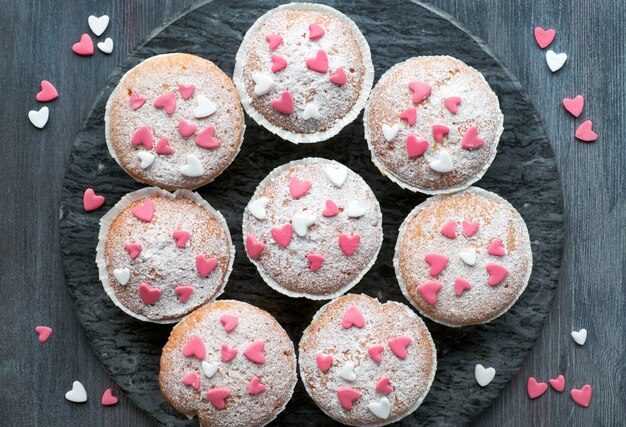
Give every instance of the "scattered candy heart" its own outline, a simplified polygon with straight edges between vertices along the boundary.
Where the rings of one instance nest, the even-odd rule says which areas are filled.
[[[175,150],[169,145],[169,139],[165,137],[164,137],[160,139],[159,140],[155,148],[155,152],[160,155],[169,155],[173,154]]]
[[[409,134],[406,140],[406,148],[408,156],[411,159],[421,156],[428,149],[429,145],[428,141],[423,139],[422,140],[418,139],[416,135],[412,134]]]
[[[342,67],[338,67],[335,72],[330,75],[330,81],[339,86],[340,86],[344,85],[347,81],[347,77]]]
[[[446,267],[449,260],[447,256],[437,253],[429,253],[425,255],[425,260],[430,266],[429,272],[431,276],[436,276],[440,274]]]
[[[455,239],[456,237],[456,222],[451,220],[445,223],[442,227],[440,231],[440,233],[446,237],[451,239]]]
[[[36,100],[40,102],[46,102],[51,101],[55,99],[59,96],[57,91],[55,87],[50,82],[46,80],[41,80],[41,91],[36,94]]]
[[[330,200],[326,200],[325,205],[326,203],[326,207],[322,213],[323,216],[328,217],[332,217],[336,216],[339,212],[337,205],[332,201]]]
[[[48,340],[51,335],[53,331],[53,329],[49,327],[45,326],[38,326],[34,329],[38,335],[38,339],[40,343],[44,343]]]
[[[184,120],[180,120],[178,125],[178,129],[180,134],[183,138],[187,138],[191,136],[195,133],[197,129],[197,125],[193,123],[188,122]]]
[[[298,199],[308,192],[312,185],[310,181],[306,180],[301,180],[295,176],[291,176],[289,187],[291,196],[295,199]]]
[[[113,41],[111,38],[107,38],[102,42],[97,43],[97,46],[99,50],[106,54],[111,54],[113,50],[114,44],[113,46]]]
[[[353,382],[352,381],[356,380],[356,374],[354,371],[354,367],[355,367],[353,362],[350,361],[345,363],[343,367],[338,370],[337,373],[340,377],[347,381]]]
[[[565,379],[563,375],[559,375],[556,379],[550,379],[549,382],[553,389],[554,389],[559,392],[563,391],[565,387]]]
[[[156,157],[155,155],[149,152],[145,151],[141,151],[137,153],[137,156],[140,160],[140,167],[144,169],[145,169],[152,165]]]
[[[361,393],[355,389],[349,388],[338,388],[337,391],[337,395],[341,405],[346,410],[352,410],[353,402],[361,397]]]
[[[313,215],[306,213],[300,213],[294,215],[292,219],[292,225],[294,230],[298,236],[303,237],[307,234],[309,226],[315,223],[315,218]]]
[[[460,277],[455,279],[454,285],[455,293],[457,296],[461,296],[464,292],[470,290],[472,287],[470,283],[465,279]]]
[[[37,128],[42,129],[46,125],[49,118],[49,111],[48,107],[44,106],[39,111],[33,110],[29,111],[28,116],[31,123]]]
[[[155,303],[160,299],[162,292],[160,288],[150,286],[147,282],[141,282],[139,289],[139,293],[140,297],[144,304],[151,305]]]
[[[377,363],[380,364],[382,360],[382,354],[385,348],[381,345],[375,345],[377,346],[373,346],[368,349],[368,353],[371,359]]]
[[[249,394],[254,395],[258,394],[262,392],[266,389],[266,386],[260,382],[259,378],[257,376],[253,376],[250,381],[247,389]]]
[[[477,364],[475,367],[475,378],[478,384],[482,387],[484,387],[491,383],[496,374],[496,370],[492,367],[486,368],[481,364]]]
[[[183,378],[183,381],[182,381],[184,385],[191,386],[194,390],[198,390],[200,387],[200,378],[198,374],[194,372],[192,372]]]
[[[293,113],[293,97],[289,91],[284,91],[279,98],[272,100],[271,103],[272,107],[280,113],[288,115]]]
[[[302,118],[305,120],[308,120],[312,118],[315,119],[320,119],[321,115],[318,110],[315,104],[311,103],[308,104],[307,103],[302,114]]]
[[[176,96],[174,92],[170,91],[157,97],[153,103],[153,106],[158,109],[163,109],[167,114],[171,116],[174,112],[176,107]]]
[[[214,388],[207,391],[207,399],[212,403],[215,408],[219,410],[224,409],[226,405],[224,400],[230,396],[230,390],[225,388]]]
[[[271,59],[272,63],[271,70],[274,74],[275,73],[284,69],[287,65],[288,64],[286,60],[282,57],[278,55],[271,55]]]
[[[306,59],[306,63],[307,67],[312,70],[321,73],[326,73],[328,70],[328,59],[327,55],[325,51],[320,48],[317,52],[315,57]]]
[[[586,142],[592,142],[597,139],[597,135],[592,129],[593,124],[591,120],[585,120],[576,130],[575,137],[580,140]]]
[[[437,300],[437,295],[442,288],[442,284],[440,282],[431,280],[424,283],[418,286],[417,289],[420,294],[424,300],[428,303],[432,305],[436,304]]]
[[[262,73],[252,73],[252,78],[255,83],[254,92],[256,96],[264,95],[268,93],[275,88],[276,84],[272,78]]]
[[[237,355],[238,351],[236,348],[232,348],[227,345],[228,344],[223,344],[221,347],[221,358],[223,362],[228,362],[230,361]]]
[[[177,85],[179,89],[179,91],[184,100],[187,100],[192,97],[194,92],[195,92],[195,85],[191,84],[187,84],[179,83]]]
[[[333,355],[319,354],[316,357],[316,362],[319,369],[323,372],[328,372],[333,362]]]
[[[203,148],[209,149],[213,149],[218,148],[220,144],[219,140],[214,137],[215,128],[211,125],[209,125],[197,133],[194,140],[196,145]]]
[[[455,96],[453,97],[449,97],[444,99],[444,106],[453,114],[457,114],[458,110],[458,106],[462,101],[461,97]]]
[[[584,407],[588,407],[592,396],[592,387],[588,384],[579,389],[572,389],[570,393],[572,400],[577,404]]]
[[[459,253],[459,255],[462,261],[466,264],[470,266],[471,266],[475,265],[477,256],[476,253],[475,249],[471,248],[468,248],[464,251]]]
[[[113,396],[111,388],[107,388],[104,392],[101,399],[101,404],[105,406],[110,406],[114,405],[118,403],[118,398],[114,396]]]
[[[85,389],[83,385],[78,381],[74,381],[73,384],[72,389],[65,394],[65,398],[70,401],[76,403],[83,403],[87,401],[87,394]]]
[[[389,347],[396,356],[401,359],[405,359],[407,356],[407,352],[406,348],[410,345],[412,339],[406,336],[399,336],[391,339],[388,343]]]
[[[145,125],[138,128],[134,133],[131,139],[132,145],[143,145],[146,149],[151,150],[153,147],[153,138],[151,130],[148,126]]]
[[[136,259],[140,254],[142,249],[142,245],[139,243],[129,243],[125,245],[125,250],[128,252],[131,259],[132,260]]]
[[[539,27],[535,27],[534,32],[534,36],[538,45],[543,49],[551,44],[555,37],[556,31],[553,29],[544,30],[543,28]]]
[[[413,126],[416,122],[416,109],[411,107],[406,109],[399,115],[401,119],[406,121],[410,126]]]
[[[309,39],[312,41],[318,40],[320,38],[325,34],[324,29],[320,26],[314,23],[310,23],[312,24],[309,24]]]
[[[391,410],[391,403],[388,398],[384,397],[377,401],[373,401],[368,403],[368,409],[376,416],[382,419],[386,419],[389,417]]]
[[[462,138],[462,142],[461,144],[462,148],[469,150],[480,149],[484,144],[484,140],[478,136],[478,131],[477,127],[473,126],[469,127]]]
[[[438,142],[442,142],[444,137],[445,136],[449,134],[449,129],[447,126],[443,125],[433,125],[432,128],[432,132],[434,139]]]
[[[199,119],[211,116],[217,110],[217,106],[211,101],[203,95],[199,94],[196,99],[197,105],[193,113],[194,117]]]
[[[341,165],[337,167],[331,166],[325,166],[325,172],[326,176],[331,183],[338,187],[342,187],[345,182],[347,178],[348,169]]]
[[[216,268],[217,264],[217,258],[207,258],[203,255],[197,255],[195,261],[197,271],[200,277],[205,278]]]
[[[140,108],[145,104],[146,100],[146,98],[142,97],[135,92],[133,92],[130,97],[130,105],[133,110],[136,110]]]
[[[130,269],[126,268],[121,268],[123,269],[115,269],[113,270],[113,274],[116,280],[122,285],[126,285],[130,279],[131,272]]]
[[[488,284],[493,287],[498,285],[506,278],[508,274],[508,270],[504,267],[500,265],[492,263],[486,263],[486,270],[490,275],[488,279]]]
[[[144,222],[151,222],[153,219],[155,210],[152,200],[148,199],[140,206],[135,207],[131,209],[132,214],[138,219]]]
[[[97,36],[102,35],[108,26],[109,22],[109,16],[105,15],[98,17],[92,15],[88,17],[88,24],[92,32]]]
[[[398,124],[397,123],[391,126],[387,124],[383,124],[382,129],[384,138],[389,142],[391,142],[397,135],[399,128]]]
[[[264,243],[260,242],[253,236],[248,236],[246,239],[246,249],[251,259],[257,259],[262,253],[265,247]]]
[[[479,221],[469,222],[463,219],[462,224],[463,231],[466,237],[470,237],[474,235],[477,231],[479,227]]]
[[[390,379],[387,377],[383,377],[376,383],[376,387],[375,388],[377,392],[384,394],[390,394],[394,390],[392,386],[390,384]]]
[[[417,81],[413,81],[409,83],[409,89],[413,92],[412,101],[414,103],[418,103],[430,96],[432,90],[431,86],[426,83]]]
[[[193,288],[189,286],[185,286],[184,285],[180,286],[175,287],[175,293],[179,296],[179,300],[184,303],[188,301],[193,293]]]
[[[238,323],[238,319],[236,316],[226,315],[222,315],[220,318],[220,322],[227,333],[229,333],[233,330],[234,330]]]
[[[272,227],[271,232],[272,237],[277,243],[283,247],[287,247],[291,241],[292,237],[292,224],[287,224],[281,227]]]
[[[552,50],[548,50],[546,53],[546,61],[549,68],[552,72],[555,72],[562,68],[565,63],[567,59],[567,53],[561,53],[557,54]]]
[[[217,371],[219,364],[218,362],[212,362],[202,361],[202,368],[204,375],[208,378],[212,378],[215,374]]]
[[[348,236],[344,234],[341,234],[338,239],[339,244],[343,252],[348,256],[353,255],[356,251],[360,242],[360,236],[356,234],[352,236]]]
[[[270,34],[265,37],[267,42],[268,42],[270,50],[276,50],[283,40],[281,36],[279,35],[274,34]]]
[[[491,255],[501,257],[505,256],[505,250],[502,245],[502,240],[500,239],[495,239],[490,242],[490,243],[488,247],[488,253]]]
[[[190,237],[191,233],[188,232],[183,230],[177,230],[173,232],[172,236],[177,242],[177,247],[180,248],[184,248],[188,242],[188,241]]]
[[[529,377],[527,383],[527,392],[530,399],[535,399],[539,397],[544,394],[548,387],[547,383],[542,382],[540,383],[533,377]]]
[[[264,346],[264,340],[257,340],[250,344],[243,352],[244,356],[249,360],[256,364],[263,364],[266,360],[263,354]]]
[[[450,172],[455,169],[450,155],[446,149],[440,149],[437,158],[429,162],[430,168],[440,173],[446,173]]]
[[[204,170],[198,158],[194,155],[187,155],[187,163],[181,167],[181,173],[186,176],[191,177],[198,177],[204,175]]]
[[[360,311],[356,306],[350,306],[346,311],[342,319],[342,325],[343,329],[348,329],[354,326],[358,328],[363,328],[365,324],[365,320],[363,315]]]
[[[348,202],[347,213],[348,217],[353,218],[358,218],[362,216],[366,213],[366,209],[360,205],[358,201],[354,200],[352,200]]]
[[[264,220],[267,218],[266,207],[270,200],[266,197],[259,197],[257,200],[251,201],[248,205],[248,209],[251,214],[256,218],[260,220]]]
[[[564,107],[569,113],[575,117],[579,117],[584,107],[584,99],[582,95],[577,95],[574,99],[564,98],[562,102]]]
[[[183,348],[183,355],[186,357],[194,357],[202,362],[205,358],[206,354],[206,349],[203,340],[199,337],[195,337],[188,341]]]
[[[571,332],[571,336],[574,341],[581,346],[585,344],[587,337],[587,331],[584,327],[578,331],[573,331]]]
[[[94,46],[92,41],[88,34],[84,33],[81,37],[80,41],[72,45],[72,51],[78,55],[83,56],[89,56],[93,55],[94,51]]]
[[[88,212],[96,210],[100,208],[105,202],[105,197],[98,195],[96,195],[93,189],[89,188],[85,190],[83,198],[83,204],[84,210]]]

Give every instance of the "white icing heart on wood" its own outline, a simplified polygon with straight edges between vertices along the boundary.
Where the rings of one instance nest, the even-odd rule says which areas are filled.
[[[88,17],[88,24],[91,30],[96,36],[100,36],[105,31],[108,26],[109,22],[109,16],[105,15],[98,17],[92,15]]]
[[[399,128],[398,124],[397,123],[391,126],[390,126],[386,124],[383,124],[382,128],[383,134],[385,138],[388,142],[391,142],[397,135]]]
[[[126,285],[128,282],[130,278],[131,272],[128,268],[124,268],[120,269],[114,269],[113,274],[117,281],[122,285]]]
[[[219,364],[218,362],[211,362],[203,361],[202,364],[202,368],[203,372],[208,378],[212,378],[215,374],[217,371]]]
[[[144,169],[145,169],[152,165],[156,157],[155,155],[149,152],[145,151],[142,151],[137,153],[137,157],[139,158],[141,162],[140,167]]]
[[[377,401],[373,401],[368,404],[368,408],[373,414],[379,418],[383,419],[387,419],[389,417],[391,410],[391,403],[388,398],[384,397]]]
[[[248,209],[251,214],[256,218],[260,220],[263,220],[267,218],[267,214],[265,208],[269,202],[269,198],[265,197],[261,197],[253,201],[248,204]]]
[[[305,237],[308,231],[308,227],[314,223],[315,223],[315,218],[313,215],[305,213],[301,213],[293,215],[292,222],[293,228],[297,235],[301,237]]]
[[[360,205],[358,201],[352,200],[348,203],[347,212],[348,217],[357,218],[362,216],[366,213],[366,209]]]
[[[85,389],[83,385],[78,381],[74,381],[73,384],[72,390],[66,392],[65,397],[69,401],[77,403],[82,403],[87,401],[87,394]]]
[[[470,266],[471,266],[475,265],[477,257],[476,252],[473,248],[469,248],[464,251],[459,253],[459,255],[462,261],[466,264]]]
[[[442,173],[446,173],[450,172],[455,169],[450,155],[448,151],[444,149],[439,149],[438,156],[435,160],[429,161],[429,166],[437,172]]]
[[[37,128],[42,129],[46,125],[49,118],[49,111],[48,107],[44,106],[39,111],[33,110],[29,111],[28,116],[31,123]]]
[[[346,167],[342,166],[337,167],[331,166],[325,166],[325,172],[327,177],[331,183],[338,187],[342,187],[347,178],[347,173],[348,171]]]
[[[268,93],[276,87],[275,83],[273,79],[269,76],[265,74],[256,72],[252,74],[252,78],[255,83],[254,92],[256,96],[264,95]]]
[[[202,165],[197,157],[193,155],[187,155],[187,164],[181,167],[181,173],[186,176],[191,177],[198,177],[203,175],[204,171]]]
[[[561,53],[557,54],[552,50],[548,50],[546,53],[546,61],[548,66],[552,72],[555,72],[562,68],[565,63],[567,59],[567,53]]]
[[[106,38],[104,42],[101,42],[97,43],[97,45],[98,49],[104,53],[109,54],[112,52],[113,48],[113,40],[110,38]]]
[[[475,367],[475,378],[477,382],[480,386],[484,387],[491,383],[491,382],[495,376],[496,372],[493,367],[486,368],[481,364],[477,364]]]
[[[313,118],[314,119],[319,119],[322,117],[321,116],[316,105],[312,103],[310,103],[306,105],[302,115],[302,118],[306,120]]]
[[[571,332],[571,336],[574,341],[581,346],[585,344],[587,337],[587,331],[584,327],[578,331],[573,331]]]
[[[354,367],[355,367],[353,362],[349,361],[350,362],[346,362],[344,366],[338,370],[337,374],[342,378],[347,381],[354,381],[356,378],[356,374],[354,371]]]
[[[215,112],[217,108],[215,104],[203,95],[199,94],[197,97],[197,107],[195,108],[193,113],[195,118],[203,118],[207,117],[211,115]]]

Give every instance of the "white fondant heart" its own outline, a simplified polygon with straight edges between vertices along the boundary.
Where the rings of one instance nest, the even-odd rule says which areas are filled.
[[[88,24],[91,30],[96,36],[100,36],[105,31],[108,26],[109,22],[109,16],[105,15],[98,17],[92,15],[88,17]]]
[[[130,278],[131,273],[129,269],[127,268],[123,268],[121,269],[114,269],[113,274],[117,281],[122,285],[126,285],[128,282]]]
[[[101,42],[97,43],[97,45],[98,49],[104,53],[109,54],[112,52],[113,48],[113,40],[110,38],[106,38],[104,42]]]
[[[451,172],[454,168],[453,162],[451,157],[447,150],[443,149],[440,149],[438,155],[436,159],[429,162],[430,167],[437,172],[444,173]]]
[[[358,201],[352,200],[348,202],[347,213],[348,217],[356,218],[360,217],[364,215],[366,211],[366,209],[361,206]]]
[[[144,169],[149,168],[147,167],[151,166],[154,161],[156,156],[153,154],[149,152],[145,151],[142,151],[137,153],[137,157],[139,158],[141,162],[140,167]]]
[[[72,390],[66,392],[65,397],[69,401],[77,403],[82,403],[87,401],[87,394],[85,389],[83,385],[78,381],[74,381],[73,384]]]
[[[475,367],[475,378],[478,384],[483,387],[487,386],[492,381],[495,376],[496,372],[493,367],[486,368],[481,364],[477,364]]]
[[[265,197],[261,197],[253,201],[248,204],[248,209],[251,214],[259,220],[263,220],[267,218],[267,214],[265,208],[269,202],[269,198]]]
[[[342,166],[337,167],[331,166],[325,166],[325,172],[327,177],[331,183],[338,187],[342,187],[347,178],[347,173],[348,171],[346,167]]]
[[[305,213],[301,213],[299,214],[295,214],[292,219],[292,223],[294,231],[300,236],[303,237],[307,234],[309,226],[315,223],[315,218],[313,215]]]
[[[562,68],[565,63],[567,59],[567,53],[561,53],[557,54],[552,50],[548,50],[546,53],[546,61],[548,66],[552,72],[555,72]]]
[[[587,337],[587,331],[584,327],[578,331],[573,331],[571,332],[571,336],[574,341],[581,346],[585,344]]]
[[[311,103],[310,103],[306,105],[302,115],[302,118],[306,120],[313,118],[314,119],[318,119],[322,118],[315,104]]]
[[[274,80],[269,76],[265,74],[256,72],[252,74],[252,78],[255,83],[254,92],[256,96],[264,95],[270,92],[276,86]]]
[[[204,373],[208,378],[212,378],[215,374],[217,371],[219,364],[218,362],[211,362],[203,361],[202,364],[202,369]]]
[[[343,367],[339,369],[338,374],[340,377],[347,381],[354,381],[356,378],[356,374],[354,371],[354,367],[355,367],[353,362],[350,361],[345,363]]]
[[[41,129],[45,126],[48,120],[49,116],[49,111],[48,107],[44,106],[39,111],[33,110],[29,111],[28,116],[29,119],[34,126]]]
[[[462,261],[466,264],[470,266],[471,266],[475,265],[477,256],[476,257],[476,252],[473,248],[469,248],[464,251],[459,253],[459,255]]]
[[[399,128],[397,123],[392,126],[386,125],[388,124],[383,124],[382,128],[383,134],[385,138],[388,142],[391,142],[396,136],[398,132]]]
[[[377,401],[372,401],[368,404],[368,408],[373,414],[379,418],[383,419],[387,419],[389,417],[391,410],[391,403],[388,398],[384,397]]]
[[[211,115],[216,111],[217,107],[215,104],[203,95],[200,93],[197,97],[197,107],[195,108],[193,113],[195,118],[203,118],[207,117]]]
[[[203,175],[204,171],[202,165],[197,157],[193,155],[187,155],[187,164],[181,167],[181,173],[186,176],[191,177],[197,177]]]

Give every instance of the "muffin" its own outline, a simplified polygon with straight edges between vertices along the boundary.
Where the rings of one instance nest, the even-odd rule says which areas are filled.
[[[244,118],[238,94],[230,78],[210,61],[190,54],[175,53],[155,56],[145,60],[126,73],[112,93],[106,105],[105,122],[106,141],[111,155],[126,172],[138,181],[172,190],[179,188],[193,189],[209,183],[227,168],[239,152],[245,129]]]
[[[324,5],[304,3],[290,3],[271,10],[258,19],[247,32],[237,54],[233,79],[241,97],[246,112],[259,124],[280,137],[294,143],[309,143],[328,140],[355,119],[365,104],[372,86],[374,71],[368,44],[355,23],[333,8]]]
[[[383,239],[381,210],[375,195],[361,177],[338,162],[319,158],[305,158],[276,168],[259,184],[244,213],[242,231],[247,254],[267,284],[279,292],[292,297],[304,297],[312,299],[331,299],[347,291],[356,284],[375,262]]]
[[[324,413],[343,424],[358,426],[362,425],[379,426],[396,422],[415,411],[422,402],[429,390],[435,375],[437,361],[435,347],[427,328],[421,319],[406,305],[390,301],[384,304],[369,296],[350,294],[332,301],[320,308],[304,333],[299,345],[299,360],[300,374],[307,392]]]
[[[197,414],[201,426],[262,426],[268,424],[284,409],[292,394],[297,380],[296,369],[296,358],[293,344],[282,327],[269,313],[246,303],[232,300],[223,300],[208,304],[191,314],[174,327],[161,355],[159,381],[161,391],[166,401],[179,411],[190,418]]]
[[[466,188],[481,178],[494,159],[503,127],[503,118],[498,99],[480,72],[457,59],[447,56],[423,56],[409,59],[392,67],[381,78],[372,92],[365,109],[364,120],[365,133],[374,163],[381,172],[403,188],[428,194],[455,192]]]
[[[187,190],[178,190],[172,193],[154,187],[143,189],[127,194],[108,212],[101,218],[96,260],[100,278],[106,292],[115,304],[128,314],[140,320],[158,323],[172,323],[215,298],[222,293],[231,271],[234,258],[234,248],[225,219],[197,194]]]
[[[506,312],[515,302],[526,288],[532,269],[532,255],[529,235],[524,221],[518,212],[506,201],[495,194],[472,186],[463,192],[432,197],[415,208],[407,217],[401,226],[395,250],[394,264],[400,288],[408,300],[425,316],[441,324],[456,327],[489,322]]]

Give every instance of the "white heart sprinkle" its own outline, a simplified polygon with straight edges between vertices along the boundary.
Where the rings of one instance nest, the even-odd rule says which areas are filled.
[[[197,107],[195,108],[193,113],[195,118],[203,118],[207,117],[211,115],[215,112],[217,108],[215,104],[203,95],[199,94],[197,97]]]
[[[110,54],[112,52],[113,48],[113,40],[110,38],[106,38],[104,42],[100,42],[96,44],[99,50],[106,54]]]
[[[208,378],[212,378],[215,374],[217,371],[219,364],[218,362],[212,362],[210,363],[206,361],[202,361],[202,368],[204,373]]]
[[[265,208],[269,202],[269,198],[265,197],[261,197],[253,201],[248,204],[248,209],[251,214],[259,220],[263,220],[267,218],[267,214]]]
[[[388,419],[391,409],[391,403],[388,398],[384,397],[377,402],[372,400],[368,405],[368,409],[376,416],[382,419]]]
[[[154,161],[156,156],[153,154],[149,152],[145,151],[142,151],[137,153],[137,157],[139,158],[141,162],[140,167],[144,169],[149,168],[147,167],[151,166]]]
[[[108,26],[109,22],[109,17],[106,15],[99,17],[92,15],[88,17],[88,24],[91,30],[96,36],[100,36],[104,32]]]
[[[45,126],[48,120],[49,116],[49,111],[48,107],[44,106],[39,111],[33,110],[29,111],[28,116],[29,119],[34,126],[41,129]]]
[[[306,105],[304,110],[302,116],[303,119],[307,120],[311,118],[315,119],[319,119],[322,117],[321,116],[315,104],[311,103],[310,103]]]
[[[354,381],[356,378],[356,374],[354,371],[354,367],[355,367],[353,362],[349,361],[338,371],[338,375],[342,378],[348,381]]]
[[[336,167],[332,166],[325,166],[325,172],[327,177],[331,183],[338,187],[342,187],[347,178],[347,168],[343,166]]]
[[[484,387],[491,383],[491,382],[495,376],[496,372],[493,367],[486,368],[481,364],[477,364],[475,367],[475,378],[477,382],[480,386]]]
[[[429,161],[429,166],[437,172],[444,173],[451,172],[454,168],[451,156],[446,149],[440,149],[438,155],[438,156],[435,160]]]
[[[276,86],[274,80],[266,74],[260,73],[252,73],[252,78],[255,83],[254,92],[256,96],[264,95],[270,92]]]
[[[123,268],[121,269],[114,269],[113,274],[117,281],[122,285],[126,285],[129,281],[131,272],[128,268]]]
[[[348,217],[356,218],[360,217],[364,215],[366,211],[366,209],[361,206],[358,201],[352,200],[348,202],[347,213]]]
[[[72,390],[66,392],[65,397],[69,401],[77,403],[82,403],[87,401],[87,394],[85,389],[83,385],[78,381],[74,381],[73,384]]]
[[[198,177],[204,174],[204,171],[202,165],[199,160],[195,155],[187,155],[187,164],[181,167],[181,173],[186,176],[191,177]]]
[[[466,264],[470,266],[471,266],[475,265],[477,256],[476,257],[476,252],[474,248],[469,248],[464,251],[459,253],[459,255],[462,261]]]
[[[571,332],[571,336],[574,341],[581,346],[585,344],[587,337],[587,331],[584,327],[578,331],[573,331]]]
[[[388,142],[391,142],[396,136],[398,132],[399,128],[397,123],[392,126],[386,125],[388,124],[383,124],[382,128],[383,134],[385,138]]]
[[[565,63],[567,59],[567,53],[561,53],[557,54],[552,50],[548,50],[546,53],[546,61],[548,66],[552,72],[555,72],[562,68]]]
[[[295,232],[301,237],[305,237],[308,231],[308,227],[314,223],[315,223],[315,218],[312,214],[302,213],[300,214],[295,214],[292,219],[292,224]]]

